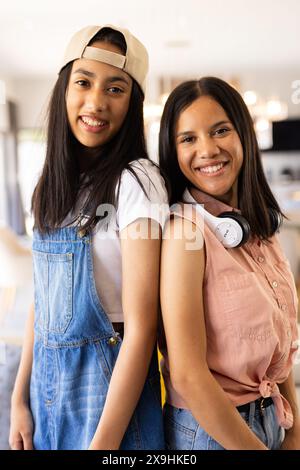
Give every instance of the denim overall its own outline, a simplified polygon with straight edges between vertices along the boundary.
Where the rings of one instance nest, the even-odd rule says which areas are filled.
[[[111,376],[120,348],[122,340],[115,331],[100,302],[94,282],[92,253],[92,235],[80,232],[74,227],[58,229],[45,235],[34,231],[33,249],[35,292],[35,314],[33,363],[30,387],[30,407],[33,415],[34,429],[33,441],[35,449],[87,449],[95,433],[105,402]],[[123,439],[120,449],[125,450],[146,449],[164,449],[163,427],[160,394],[160,379],[155,349],[141,397]]]

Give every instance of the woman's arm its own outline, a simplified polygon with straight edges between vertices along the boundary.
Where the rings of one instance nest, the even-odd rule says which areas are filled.
[[[124,339],[112,375],[104,409],[97,429],[90,446],[89,450],[104,449],[118,449],[140,397],[147,375],[149,366],[156,340],[159,288],[159,273],[161,238],[159,225],[149,219],[140,219],[121,231],[122,273],[122,303],[124,315]],[[157,239],[152,239],[150,235],[150,224],[156,225]],[[134,234],[139,232],[140,228],[146,235],[145,239],[135,239]]]
[[[205,263],[204,249],[186,250],[186,244],[192,240],[184,235],[191,232],[191,222],[175,217],[170,223],[169,231],[170,235],[169,239],[164,239],[162,250],[161,285],[161,305],[169,358],[171,380],[174,387],[184,400],[194,417],[205,431],[226,449],[268,449],[249,428],[216,380],[212,375],[206,363],[206,338],[205,319],[203,309],[203,293],[202,288]],[[197,241],[202,236],[198,227],[196,231]],[[179,234],[180,230],[183,235],[180,240],[172,234]]]
[[[282,450],[300,450],[300,423],[299,410],[297,404],[297,397],[294,378],[293,371],[291,371],[286,381],[279,385],[280,393],[286,398],[290,405],[292,409],[294,419],[294,423],[292,428],[285,431],[285,438],[281,447]]]
[[[32,450],[32,437],[33,427],[31,413],[29,407],[29,389],[33,354],[34,332],[34,306],[31,305],[26,324],[21,359],[11,399],[11,423],[9,441],[10,445],[13,450]]]

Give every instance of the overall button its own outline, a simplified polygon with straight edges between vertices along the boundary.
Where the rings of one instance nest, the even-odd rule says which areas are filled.
[[[282,310],[285,311],[287,307],[287,305],[286,304],[282,304],[281,307]]]
[[[78,235],[81,239],[82,238],[86,235],[86,230],[84,229],[82,229],[78,231]]]
[[[118,341],[117,337],[110,337],[108,341],[108,344],[112,346],[115,346],[116,345]]]
[[[259,262],[262,263],[265,261],[265,258],[261,256],[259,256],[258,259]]]
[[[277,281],[273,281],[272,284],[272,285],[274,288],[278,287],[278,285]]]

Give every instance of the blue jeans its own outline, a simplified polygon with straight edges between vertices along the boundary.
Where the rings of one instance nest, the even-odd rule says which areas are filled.
[[[166,448],[172,450],[226,450],[201,428],[189,410],[176,408],[166,403],[164,409],[164,415],[165,437]],[[275,410],[274,403],[263,410],[263,414],[255,408],[255,402],[251,402],[249,412],[240,412],[241,417],[244,419],[250,428],[267,447],[274,450],[279,449],[283,440],[284,434],[283,428],[278,425]]]

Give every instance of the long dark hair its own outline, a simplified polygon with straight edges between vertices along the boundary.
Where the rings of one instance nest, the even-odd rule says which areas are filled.
[[[176,150],[175,129],[181,112],[197,99],[202,96],[210,96],[221,105],[238,134],[243,148],[243,164],[238,179],[238,194],[239,208],[250,224],[252,234],[263,240],[269,239],[280,225],[284,216],[268,184],[262,167],[261,158],[252,120],[248,109],[239,93],[225,81],[215,77],[204,77],[199,80],[184,82],[173,90],[166,103],[162,117],[159,136],[159,157],[161,169],[168,181],[170,205],[181,200],[185,188],[191,186],[190,181],[184,176],[179,167]]]
[[[96,156],[93,163],[84,174],[85,178],[80,177],[80,171],[78,162],[75,156],[83,147],[73,135],[68,122],[65,98],[72,66],[72,62],[64,67],[60,73],[52,93],[48,113],[47,150],[43,170],[32,197],[32,209],[35,221],[35,228],[42,232],[46,232],[60,226],[68,214],[75,208],[77,200],[81,193],[87,190],[88,195],[85,202],[85,209],[90,217],[83,227],[88,230],[95,223],[97,207],[102,203],[117,205],[116,188],[123,170],[128,169],[137,179],[139,184],[143,187],[134,170],[129,164],[133,161],[142,158],[148,158],[144,135],[143,106],[144,94],[134,79],[128,111],[120,130],[112,139],[100,148],[89,149],[92,155]],[[122,34],[110,28],[104,28],[95,35],[90,44],[99,41],[105,41],[118,46],[122,54],[126,55],[126,43]]]

